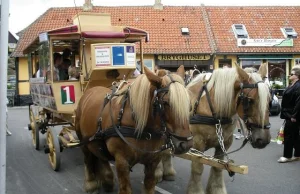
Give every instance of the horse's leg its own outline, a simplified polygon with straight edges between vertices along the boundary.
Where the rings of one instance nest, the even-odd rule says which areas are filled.
[[[175,179],[176,172],[173,166],[172,159],[172,158],[171,154],[167,153],[165,155],[164,153],[162,157],[163,169],[163,179],[169,181],[174,181]]]
[[[192,160],[191,170],[191,174],[188,186],[188,190],[187,193],[190,194],[204,194],[204,192],[203,187],[201,182],[201,178],[203,171],[204,167],[203,164],[197,162],[193,162]]]
[[[84,184],[84,188],[85,192],[93,192],[99,189],[101,183],[96,180],[95,173],[95,169],[97,162],[98,159],[90,152],[86,146],[85,145],[82,149],[82,150],[84,154],[85,179]]]
[[[123,156],[119,155],[116,155],[115,158],[115,162],[116,170],[119,182],[119,194],[130,194],[132,193],[130,180],[129,175],[130,171],[130,167],[127,160]]]
[[[227,192],[224,180],[223,174],[223,170],[215,167],[211,167],[210,173],[206,189],[207,194],[227,194]],[[223,160],[224,158],[223,152],[221,148],[220,147],[216,147],[218,148],[215,148],[215,158],[217,158]],[[228,149],[232,143],[233,139],[232,137],[226,142],[224,142],[225,149],[228,150]]]
[[[155,171],[155,175],[157,182],[161,182],[162,180],[163,179],[169,181],[174,181],[175,179],[176,172],[173,167],[172,160],[172,158],[170,154],[168,153],[163,153],[162,155],[162,159],[158,165]]]
[[[144,187],[143,194],[154,194],[155,192],[155,187],[156,181],[155,174],[155,170],[160,162],[161,161],[159,157],[158,157],[154,160],[152,160],[146,164],[145,163],[145,168],[144,172],[145,174],[144,183]]]
[[[164,161],[160,160],[159,164],[158,164],[156,169],[155,170],[155,174],[156,182],[158,183],[162,181],[163,173],[163,169],[164,171],[163,166],[163,162]]]
[[[114,175],[109,162],[104,160],[98,159],[97,173],[97,177],[98,181],[102,183],[102,185],[103,189],[107,192],[112,192],[114,187]]]

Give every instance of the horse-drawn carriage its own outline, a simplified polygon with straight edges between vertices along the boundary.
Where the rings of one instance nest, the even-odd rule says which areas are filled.
[[[39,138],[40,133],[46,133],[46,142],[45,151],[48,155],[51,166],[54,170],[58,170],[60,166],[60,152],[65,148],[80,146],[84,154],[85,172],[85,182],[84,186],[86,191],[93,191],[101,187],[110,192],[113,188],[114,182],[113,173],[109,164],[110,159],[114,159],[119,181],[120,193],[131,193],[129,174],[131,167],[137,163],[142,163],[145,167],[144,193],[154,193],[154,188],[159,176],[170,177],[175,175],[164,170],[155,170],[165,153],[182,154],[187,153],[192,146],[202,151],[211,147],[217,147],[216,157],[225,152],[230,147],[234,126],[230,117],[237,113],[247,122],[247,128],[252,129],[253,145],[262,148],[268,143],[266,132],[261,132],[258,128],[263,129],[268,120],[264,113],[267,101],[267,95],[262,94],[265,88],[258,75],[250,76],[239,67],[235,70],[222,70],[213,73],[210,82],[198,75],[186,88],[184,81],[185,74],[184,67],[180,66],[175,74],[161,69],[155,74],[147,68],[143,68],[143,40],[148,39],[148,34],[143,30],[130,27],[111,26],[110,15],[83,13],[76,16],[73,21],[74,25],[48,31],[40,34],[38,38],[25,49],[26,54],[31,54],[32,69],[36,72],[36,76],[30,80],[30,85],[33,102],[29,109],[30,123],[28,127],[31,131],[35,148],[40,149]],[[206,138],[199,132],[209,126],[214,129],[206,135],[214,138],[210,145],[201,145],[199,137]],[[136,69],[136,52],[139,49],[143,73],[130,81],[133,73]],[[205,164],[195,151],[181,156],[193,161],[193,166],[196,159]],[[227,163],[221,167],[245,174],[245,168],[236,168]],[[190,109],[193,113],[194,119],[209,119],[202,123],[190,123]],[[57,133],[52,127],[62,125],[62,130]],[[192,173],[201,174],[199,166],[198,171],[193,168]],[[220,168],[220,160],[216,160],[215,165]],[[191,192],[199,188],[190,186]],[[190,127],[196,139],[192,139]],[[196,180],[191,180],[191,184],[197,184]],[[259,114],[254,115],[257,108]],[[267,73],[261,69],[261,74]]]
[[[79,141],[74,137],[73,130],[75,118],[74,112],[82,95],[90,88],[97,86],[112,87],[112,82],[130,78],[133,73],[136,69],[136,50],[138,49],[140,53],[140,60],[143,61],[143,54],[142,45],[144,40],[149,38],[147,32],[136,28],[119,26],[111,26],[110,15],[106,14],[81,13],[74,18],[74,25],[51,30],[40,34],[25,50],[25,54],[31,54],[31,64],[32,70],[36,75],[30,79],[30,87],[33,103],[30,107],[29,111],[30,115],[30,123],[27,127],[32,131],[33,143],[36,149],[40,149],[39,136],[40,133],[47,133],[47,144],[45,152],[49,153],[49,157],[51,165],[54,170],[58,170],[60,162],[59,158],[60,152],[63,148],[75,146]],[[51,128],[57,125],[62,125],[64,129],[58,134]],[[140,48],[136,48],[135,42],[140,44]]]

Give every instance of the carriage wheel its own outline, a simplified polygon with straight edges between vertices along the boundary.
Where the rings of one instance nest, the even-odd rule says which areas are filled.
[[[36,121],[35,116],[32,109],[33,106],[30,106],[29,113],[30,124],[30,128],[32,136],[32,142],[36,150],[39,150],[39,126],[37,122]]]
[[[60,167],[60,146],[58,136],[54,129],[55,128],[49,128],[47,132],[47,144],[49,148],[49,152],[48,155],[51,166],[54,171],[58,171]]]

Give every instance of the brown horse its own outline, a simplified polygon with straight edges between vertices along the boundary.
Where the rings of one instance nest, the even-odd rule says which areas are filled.
[[[177,73],[160,76],[161,73],[155,74],[145,67],[144,70],[145,74],[140,75],[131,83],[126,84],[120,88],[113,94],[110,89],[103,87],[95,87],[87,90],[81,98],[76,111],[75,129],[81,142],[84,155],[85,173],[85,180],[84,185],[85,191],[90,192],[96,191],[102,186],[107,191],[112,191],[114,186],[114,176],[108,160],[115,160],[115,164],[119,185],[119,194],[132,194],[129,176],[130,169],[139,162],[145,166],[145,170],[144,187],[143,192],[149,194],[154,194],[154,190],[156,182],[154,174],[155,169],[161,158],[161,151],[170,148],[176,154],[181,154],[187,152],[192,145],[192,137],[189,128],[189,118],[190,102],[188,93],[184,85],[183,77],[184,75],[184,66],[178,68]]]
[[[232,119],[237,115],[243,119],[249,131],[249,138],[254,148],[263,148],[270,142],[269,119],[268,109],[269,93],[268,85],[262,81],[267,72],[267,67],[264,63],[260,68],[258,73],[248,73],[238,66],[234,69],[231,68],[214,70],[208,82],[205,81],[208,74],[201,74],[191,81],[187,88],[190,91],[192,104],[194,105],[190,122],[190,128],[194,137],[193,144],[193,148],[203,152],[211,148],[215,148],[215,152],[214,157],[224,160],[224,156],[231,145],[233,140],[233,134],[236,125]],[[223,194],[227,193],[221,169],[211,167],[210,175],[206,189],[206,194]],[[201,183],[201,176],[203,172],[203,164],[192,161],[192,170],[187,193],[192,194],[203,194],[204,192]],[[169,155],[164,155],[162,163],[160,163],[156,172],[157,179],[174,180],[175,172]],[[207,96],[205,91],[201,92],[204,88],[204,84],[210,96]],[[209,99],[211,99],[211,107],[209,104]]]

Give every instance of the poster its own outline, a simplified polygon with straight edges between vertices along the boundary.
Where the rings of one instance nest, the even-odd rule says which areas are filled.
[[[95,60],[96,66],[110,66],[111,64],[111,60],[110,47],[95,47]]]
[[[124,50],[124,46],[112,46],[113,60],[113,65],[116,66],[116,65],[120,66],[120,65],[124,66],[125,64],[125,58],[124,54],[125,54]]]
[[[135,66],[136,62],[136,60],[135,47],[133,46],[126,46],[126,50],[127,64],[129,66]]]

